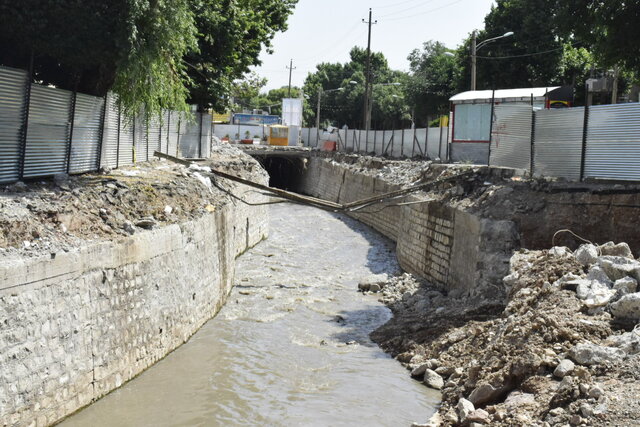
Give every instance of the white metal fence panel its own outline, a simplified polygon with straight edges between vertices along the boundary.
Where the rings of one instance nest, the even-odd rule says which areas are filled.
[[[134,160],[134,122],[133,118],[126,117],[124,114],[120,114],[119,140],[118,151],[118,167],[126,166],[133,164]]]
[[[31,89],[27,135],[24,164],[24,177],[28,178],[54,175],[67,172],[67,153],[69,141],[70,120],[72,95],[69,91],[32,84]]]
[[[69,173],[79,173],[98,170],[101,130],[104,105],[104,98],[81,94],[77,94],[73,122],[73,131],[71,143],[71,147]]]
[[[150,160],[152,158],[155,151],[161,151],[162,131],[162,118],[158,116],[154,116],[149,119],[148,142],[148,152],[147,156]]]
[[[578,180],[580,176],[580,168],[582,148],[584,107],[574,108],[536,111],[535,115],[534,146],[534,176],[547,176],[562,177],[572,180]]]
[[[0,66],[0,182],[11,182],[19,179],[20,171],[20,160],[23,125],[26,112],[25,93],[28,77],[26,72]]]
[[[179,133],[181,125],[180,114],[176,112],[171,112],[168,113],[167,145],[167,149],[165,153],[174,156],[178,156]]]
[[[493,166],[498,166],[522,169],[530,169],[531,163],[531,139],[533,110],[531,106],[525,105],[496,105],[494,109],[494,120],[491,137],[491,143],[490,164]]]
[[[118,150],[119,128],[119,110],[116,97],[111,94],[107,96],[103,135],[102,150],[101,166],[106,166],[112,168],[116,168],[118,165]]]
[[[446,141],[448,132],[448,128],[429,128],[427,136],[427,153],[429,158],[433,159],[440,158],[444,158],[446,154]]]
[[[197,158],[201,156],[202,148],[200,145],[200,137],[201,115],[197,112],[194,116],[185,118],[181,123],[180,152],[183,158]]]
[[[148,160],[147,153],[148,155],[148,149],[147,145],[148,141],[147,128],[146,118],[144,112],[136,116],[132,123],[133,124],[134,140],[134,162],[143,162]]]
[[[607,105],[590,107],[588,115],[587,144],[585,163],[585,178],[592,178],[618,180],[640,180],[640,104],[620,104],[618,105]]]

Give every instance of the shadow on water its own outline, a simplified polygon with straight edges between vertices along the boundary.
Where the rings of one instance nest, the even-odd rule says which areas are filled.
[[[403,273],[397,264],[390,268],[387,262],[381,262],[382,255],[379,251],[383,250],[386,252],[385,257],[389,254],[394,254],[395,259],[396,244],[394,242],[371,227],[362,223],[358,220],[351,217],[345,214],[339,213],[333,215],[339,220],[352,230],[362,236],[369,242],[370,246],[367,257],[367,262],[366,267],[370,269],[373,274],[387,274],[391,277]],[[380,246],[383,241],[383,247]]]

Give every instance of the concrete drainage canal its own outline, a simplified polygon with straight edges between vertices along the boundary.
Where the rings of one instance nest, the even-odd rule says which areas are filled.
[[[225,307],[187,343],[132,381],[63,422],[61,426],[111,426],[316,425],[320,426],[357,425],[400,426],[427,419],[435,412],[440,395],[411,379],[402,366],[385,353],[369,339],[369,333],[390,319],[391,313],[375,297],[356,293],[358,281],[372,274],[393,274],[399,271],[392,242],[351,218],[297,205],[279,204],[270,207],[271,237],[238,259],[235,287]]]

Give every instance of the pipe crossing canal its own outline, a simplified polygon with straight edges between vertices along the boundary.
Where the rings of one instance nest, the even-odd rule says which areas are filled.
[[[372,274],[394,274],[399,270],[392,243],[364,225],[348,217],[298,205],[280,204],[270,207],[270,238],[237,259],[236,284],[225,307],[184,345],[124,386],[64,421],[61,426],[273,426],[406,426],[429,419],[439,402],[440,395],[414,380],[401,365],[383,352],[368,337],[369,333],[388,320],[392,314],[374,297],[357,293],[357,281]]]

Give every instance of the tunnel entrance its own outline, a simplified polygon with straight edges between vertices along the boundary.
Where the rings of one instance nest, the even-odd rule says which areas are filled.
[[[283,157],[270,156],[257,159],[269,175],[269,186],[290,191],[296,191],[299,187],[300,180],[306,167],[306,159],[298,157]]]

